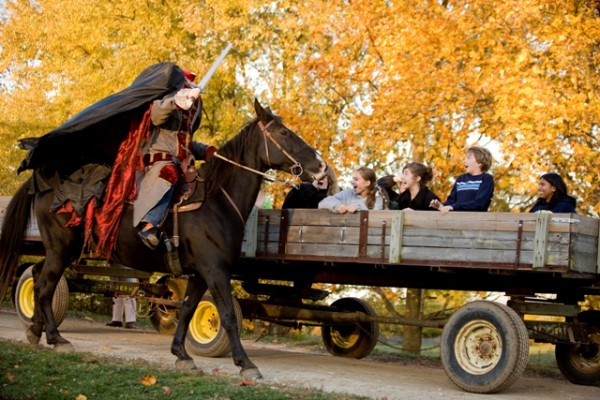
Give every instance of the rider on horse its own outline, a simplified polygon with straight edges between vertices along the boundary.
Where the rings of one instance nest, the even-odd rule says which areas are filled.
[[[150,119],[151,123],[149,141],[143,146],[143,155],[144,171],[137,196],[134,203],[134,211],[133,224],[141,229],[137,234],[148,248],[154,249],[158,246],[161,234],[159,230],[164,220],[183,169],[193,168],[195,159],[206,160],[217,150],[213,147],[193,141],[193,135],[201,121],[202,102],[200,96],[201,90],[193,84],[195,74],[182,68],[185,78],[184,87],[167,95],[151,104]]]

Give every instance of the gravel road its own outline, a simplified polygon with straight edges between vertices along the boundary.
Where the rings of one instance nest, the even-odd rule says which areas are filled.
[[[600,388],[574,385],[563,379],[531,377],[522,377],[512,386],[501,394],[483,395],[467,393],[456,387],[439,367],[416,365],[405,365],[398,361],[384,362],[368,359],[358,360],[333,357],[327,353],[262,342],[244,341],[244,345],[251,359],[260,369],[264,377],[263,383],[317,388],[330,392],[350,393],[374,399],[465,400],[483,399],[490,400],[547,400],[551,399],[572,400],[589,400],[600,399]],[[164,365],[174,365],[175,357],[169,353],[171,336],[160,335],[149,327],[130,330],[106,327],[103,323],[83,319],[67,318],[60,327],[61,334],[72,343],[77,351],[125,359],[142,359]],[[5,309],[0,311],[0,338],[22,342],[26,342],[23,325],[19,321],[14,311]],[[239,372],[229,357],[219,358],[193,357],[197,367],[208,373],[216,369],[236,377]]]

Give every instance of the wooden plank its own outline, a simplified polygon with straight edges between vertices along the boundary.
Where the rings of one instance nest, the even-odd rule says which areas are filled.
[[[559,217],[564,215],[570,217],[572,221],[578,221],[570,223],[572,232],[594,237],[598,236],[599,223],[600,219],[587,216],[582,216],[574,214],[554,214]],[[553,220],[555,219],[553,216]],[[552,225],[551,230],[552,232]]]
[[[256,252],[258,240],[257,236],[258,230],[258,210],[255,206],[251,212],[246,223],[245,230],[245,235],[243,244],[242,249],[246,257],[256,257]]]
[[[539,268],[543,267],[546,263],[546,253],[548,237],[548,233],[549,225],[552,213],[536,213],[536,227],[534,243],[534,251],[533,268]]]
[[[403,239],[404,213],[394,213],[392,220],[392,225],[391,229],[390,238],[389,263],[394,264],[398,264],[401,262],[402,240]]]
[[[434,235],[430,235],[412,232],[410,234],[405,227],[403,238],[403,244],[406,246],[419,246],[425,248],[455,248],[458,250],[468,248],[479,248],[517,251],[518,246],[516,234],[493,238],[493,235],[487,236],[476,237],[468,235],[462,235],[451,232],[439,232]],[[549,235],[548,240],[549,245],[565,251],[569,250],[570,241],[568,236]],[[522,237],[520,246],[521,250],[528,250],[533,251],[534,247],[534,237],[531,235]],[[446,233],[448,236],[440,236]]]

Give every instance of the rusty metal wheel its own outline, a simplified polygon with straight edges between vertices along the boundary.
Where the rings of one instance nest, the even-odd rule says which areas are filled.
[[[566,379],[575,384],[586,385],[600,385],[600,311],[596,310],[589,310],[580,313],[577,318],[582,322],[587,322],[591,325],[588,335],[589,342],[584,344],[572,343],[557,343],[555,347],[555,356],[557,364],[561,372]]]
[[[463,307],[453,314],[444,328],[441,340],[441,354],[443,367],[449,378],[459,387],[469,392],[482,393],[492,393],[502,391],[514,383],[522,374],[528,362],[529,351],[528,332],[524,323],[517,313],[504,304],[487,301],[475,301]]]
[[[360,359],[370,354],[376,344],[379,337],[379,324],[376,322],[354,322],[356,323],[338,324],[327,325],[322,327],[322,339],[325,346],[330,353],[337,356]],[[330,304],[334,311],[362,312],[370,316],[375,316],[376,314],[372,307],[362,299],[349,297],[340,299]]]

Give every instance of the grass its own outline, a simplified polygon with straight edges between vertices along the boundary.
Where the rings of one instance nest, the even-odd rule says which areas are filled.
[[[326,393],[321,391],[245,382],[226,376],[218,375],[203,375],[199,373],[177,371],[142,361],[121,361],[84,353],[58,353],[51,350],[13,342],[0,341],[0,399],[12,400],[97,399],[179,399],[233,400],[238,399],[266,400],[270,399],[353,400],[366,399],[362,397]]]

